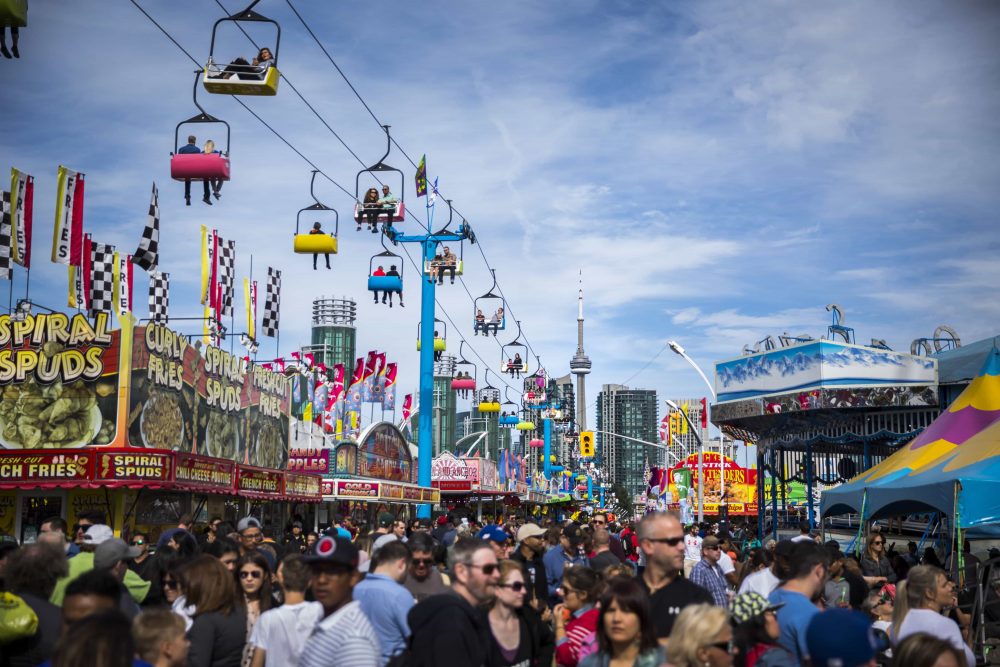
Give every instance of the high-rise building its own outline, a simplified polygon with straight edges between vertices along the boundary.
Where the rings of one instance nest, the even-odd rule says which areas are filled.
[[[580,275],[580,284],[578,294],[578,347],[576,353],[570,362],[571,373],[577,377],[576,407],[577,411],[576,422],[578,432],[586,429],[586,406],[585,376],[591,372],[592,364],[584,352],[583,333],[584,324],[583,307],[582,274],[581,270]]]
[[[647,480],[642,477],[647,462],[657,461],[657,447],[601,433],[606,432],[650,443],[657,443],[657,396],[655,390],[633,389],[623,385],[604,385],[597,398],[597,449],[601,454],[610,484],[621,484],[631,497],[644,492]]]
[[[451,389],[451,381],[455,374],[455,366],[456,358],[451,355],[442,355],[440,360],[434,362],[433,396],[434,404],[434,412],[432,422],[434,444],[433,448],[434,456],[438,456],[443,451],[453,451],[455,446],[454,431],[455,433],[456,399],[455,391]]]
[[[312,319],[311,344],[303,348],[303,352],[312,353],[316,362],[324,364],[331,372],[335,364],[344,364],[346,381],[349,381],[356,362],[356,329],[355,325],[357,308],[354,299],[346,298],[319,297],[313,300]]]

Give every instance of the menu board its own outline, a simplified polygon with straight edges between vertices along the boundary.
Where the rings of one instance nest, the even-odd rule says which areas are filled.
[[[112,443],[116,435],[118,390],[119,332],[109,330],[109,314],[101,313],[91,322],[82,314],[51,313],[34,315],[28,314],[17,321],[8,314],[0,315],[0,445],[4,449],[70,449]]]
[[[191,452],[196,450],[196,435],[195,420],[197,404],[195,386],[199,373],[201,358],[198,351],[186,337],[158,324],[135,328],[133,336],[131,382],[128,417],[129,444],[133,446]]]

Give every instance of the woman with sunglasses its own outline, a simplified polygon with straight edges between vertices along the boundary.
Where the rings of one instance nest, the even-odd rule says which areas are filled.
[[[272,594],[271,578],[269,562],[262,554],[255,552],[245,554],[237,563],[236,572],[239,590],[242,594],[240,598],[246,611],[246,640],[250,638],[253,628],[261,614],[274,606],[274,600]],[[253,647],[248,641],[244,647],[242,663],[243,667],[249,667],[253,657]]]
[[[373,187],[368,189],[362,203],[362,209],[357,220],[357,231],[361,230],[362,222],[367,222],[370,228],[371,233],[377,233],[378,218],[382,210],[382,205],[379,201],[379,194],[377,189]]]
[[[599,651],[581,660],[580,667],[656,667],[665,661],[665,651],[658,643],[654,630],[648,598],[640,585],[633,578],[616,578],[609,582],[607,589],[601,598],[597,636]]]
[[[603,580],[600,574],[586,566],[568,566],[564,571],[562,582],[560,589],[563,601],[553,609],[556,643],[556,662],[561,667],[576,667],[580,659],[596,651],[596,632],[599,614],[595,606],[597,600],[603,589]]]
[[[731,667],[733,663],[733,634],[726,610],[716,606],[707,604],[695,604],[683,609],[674,623],[667,646],[667,658],[671,667]]]
[[[873,587],[880,587],[886,583],[896,583],[896,574],[889,560],[885,554],[885,538],[879,533],[874,533],[868,538],[864,555],[861,560],[861,568],[867,582]]]
[[[496,596],[486,616],[490,631],[487,667],[512,667],[516,665],[551,665],[554,647],[552,633],[525,601],[528,591],[521,565],[516,561],[504,560],[499,563],[500,576],[496,590]]]
[[[783,605],[771,603],[758,593],[751,591],[736,595],[730,606],[733,626],[733,645],[737,649],[733,664],[737,667],[793,667],[797,664],[794,656],[778,642],[780,631],[775,611]]]
[[[897,586],[890,637],[895,648],[909,636],[919,633],[927,633],[946,641],[965,654],[969,667],[976,666],[975,656],[967,644],[957,623],[942,613],[956,603],[953,584],[943,570],[933,566],[921,565],[911,569],[906,580]]]

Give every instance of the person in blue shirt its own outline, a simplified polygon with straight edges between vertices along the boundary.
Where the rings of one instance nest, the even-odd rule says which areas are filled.
[[[402,541],[394,540],[380,547],[373,555],[367,576],[354,589],[354,599],[360,602],[361,609],[371,624],[377,636],[381,649],[381,665],[385,664],[390,658],[405,649],[410,632],[407,615],[414,604],[414,596],[401,584],[406,578],[411,559],[409,549]]]
[[[557,590],[562,584],[564,570],[567,565],[577,565],[588,566],[589,562],[581,549],[584,539],[581,527],[576,524],[572,524],[563,529],[559,544],[551,549],[543,556],[550,606],[556,604],[559,600]]]
[[[792,653],[799,665],[808,664],[809,652],[807,642],[807,632],[811,619],[821,611],[813,601],[823,592],[829,566],[829,556],[823,547],[811,541],[795,543],[789,554],[787,571],[779,573],[779,577],[786,582],[770,594],[769,601],[772,605],[784,605],[776,612],[780,633],[778,642]]]
[[[187,144],[177,149],[177,154],[202,154],[203,150],[197,144],[197,138],[193,135],[189,135]],[[186,205],[190,206],[191,200],[191,179],[185,179],[185,197]],[[203,201],[211,206],[209,183],[207,179],[203,180],[204,192]]]

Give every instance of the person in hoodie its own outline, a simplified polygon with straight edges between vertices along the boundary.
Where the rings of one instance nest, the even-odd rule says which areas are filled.
[[[486,664],[490,635],[482,614],[477,608],[493,600],[500,574],[498,561],[492,547],[485,541],[474,538],[459,539],[453,548],[452,559],[453,584],[450,592],[429,597],[413,607],[408,615],[408,621],[412,634],[410,645],[410,664],[419,667],[451,666],[480,667]]]

